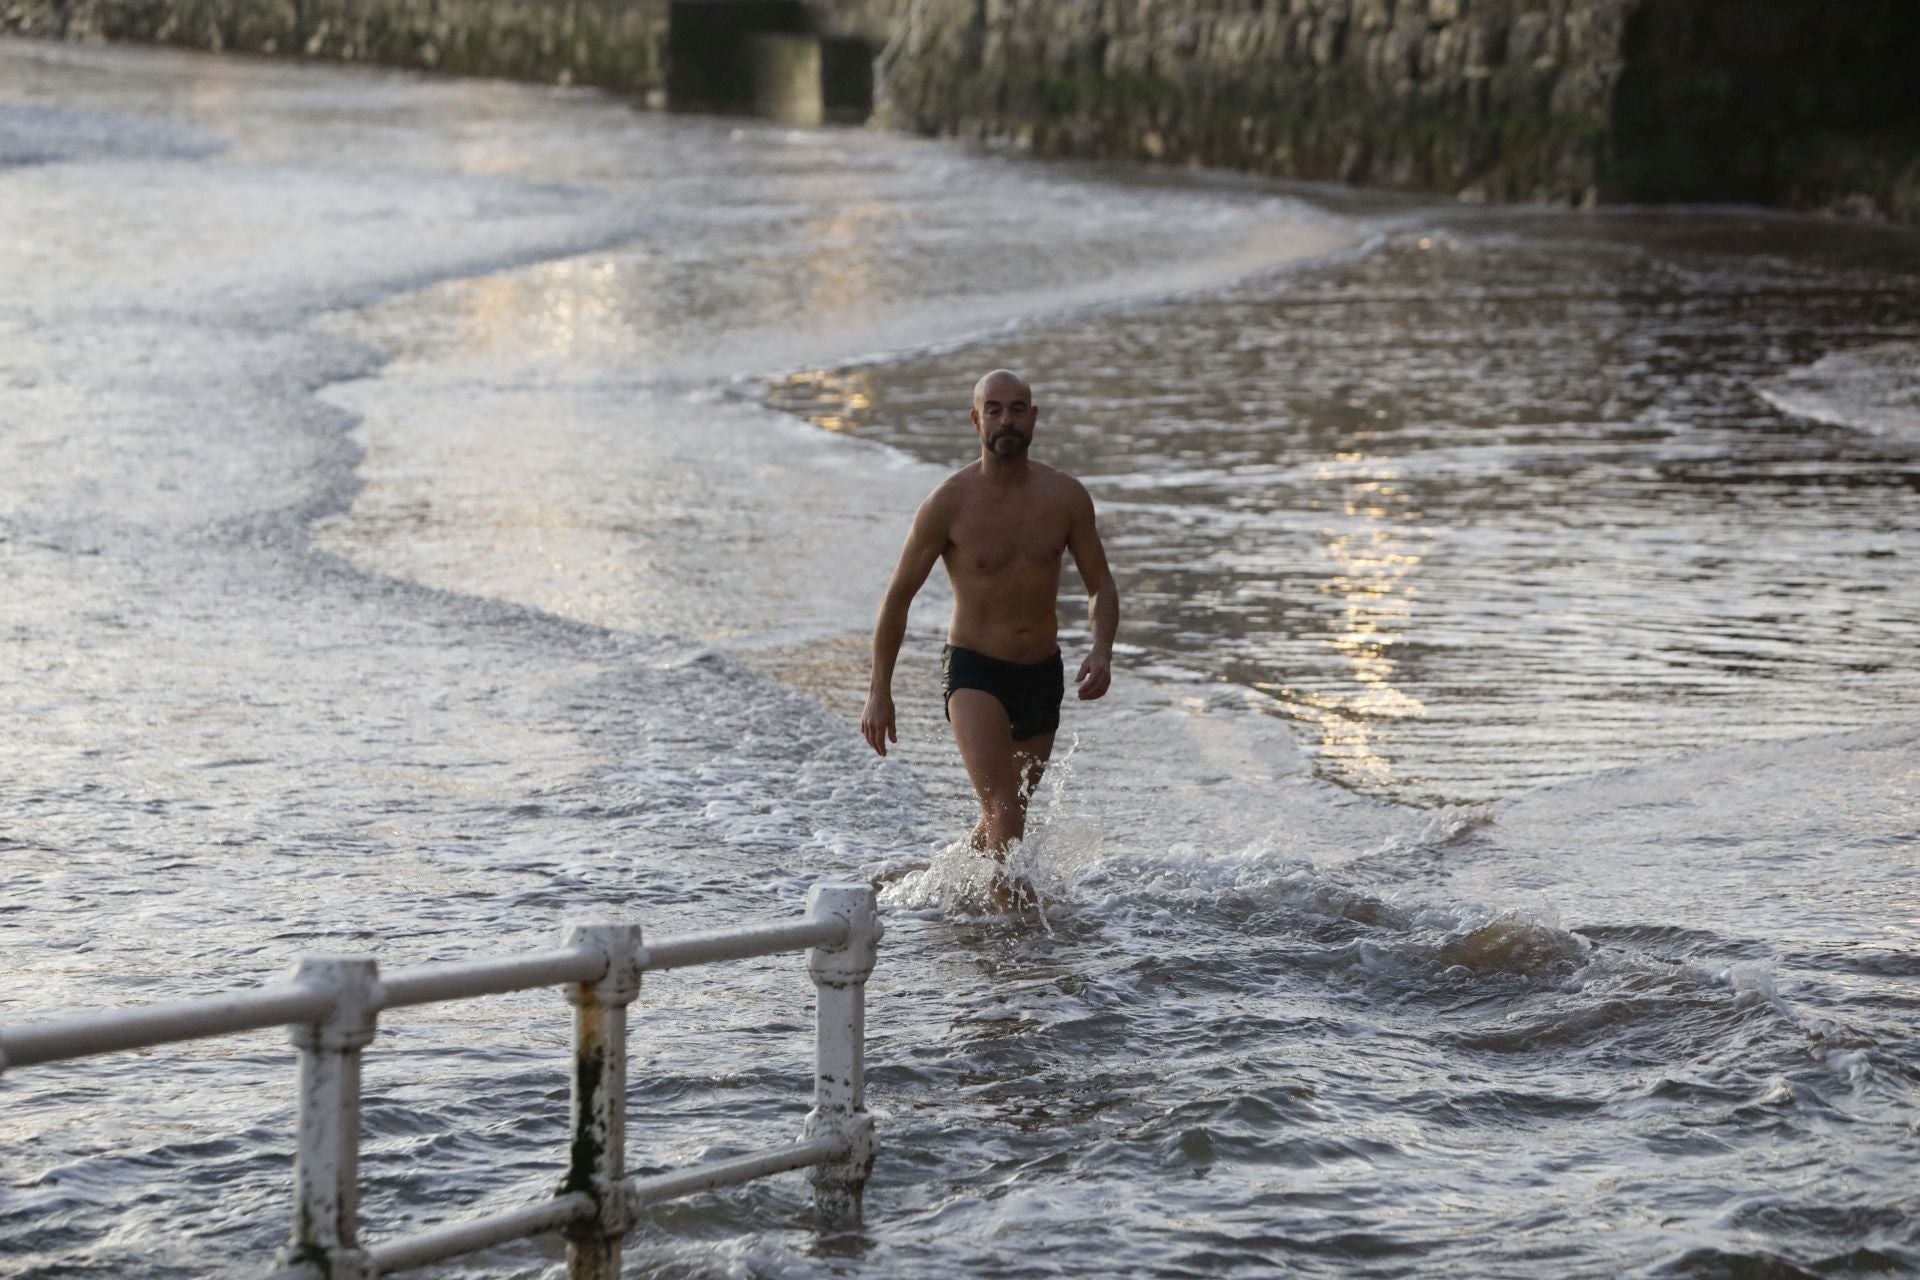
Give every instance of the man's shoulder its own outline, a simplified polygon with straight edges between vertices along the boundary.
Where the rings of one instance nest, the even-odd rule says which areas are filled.
[[[1065,489],[1084,492],[1084,487],[1079,480],[1064,470],[1047,464],[1037,462],[1032,464],[1040,474],[1044,475],[1052,485]]]
[[[975,461],[949,474],[929,495],[925,506],[952,508],[1000,490],[985,475],[981,462]],[[1028,460],[1028,499],[1045,503],[1064,502],[1078,503],[1088,501],[1088,495],[1084,485],[1068,472],[1041,462]]]
[[[1034,460],[1028,460],[1029,498],[1046,504],[1087,502],[1087,491],[1080,481],[1062,469]],[[947,507],[962,506],[995,490],[977,460],[953,472],[934,489],[927,500],[927,504]]]
[[[925,520],[930,518],[938,522],[950,520],[965,504],[975,482],[973,474],[977,472],[977,464],[952,473],[937,485],[922,502],[919,519]]]
[[[980,479],[980,465],[976,462],[963,467],[950,474],[935,487],[927,499],[928,504],[949,504],[963,499],[966,494],[978,486]]]
[[[1079,480],[1064,470],[1043,464],[1035,463],[1036,476],[1042,481],[1051,500],[1071,505],[1077,505],[1090,501],[1086,488]]]

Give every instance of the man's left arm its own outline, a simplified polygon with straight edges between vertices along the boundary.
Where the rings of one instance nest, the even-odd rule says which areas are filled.
[[[1075,482],[1074,506],[1068,534],[1068,547],[1088,593],[1092,636],[1091,650],[1076,675],[1079,699],[1096,700],[1107,692],[1111,681],[1111,655],[1119,619],[1118,594],[1097,529],[1093,504],[1084,487]]]

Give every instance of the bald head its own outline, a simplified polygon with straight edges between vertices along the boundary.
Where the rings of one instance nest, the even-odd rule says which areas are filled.
[[[1017,374],[1007,369],[997,369],[986,374],[977,382],[973,392],[974,410],[979,411],[990,396],[1004,403],[1015,398],[1031,404],[1031,389],[1027,382]]]
[[[1030,446],[1037,414],[1030,388],[1024,379],[1009,370],[997,369],[981,378],[974,388],[974,403],[971,418],[986,455],[1008,461],[1021,460]]]

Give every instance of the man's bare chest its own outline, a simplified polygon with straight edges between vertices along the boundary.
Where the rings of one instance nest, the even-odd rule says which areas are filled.
[[[1063,515],[1012,508],[985,507],[964,513],[951,527],[947,559],[950,572],[986,576],[1058,567],[1067,543],[1067,522]]]

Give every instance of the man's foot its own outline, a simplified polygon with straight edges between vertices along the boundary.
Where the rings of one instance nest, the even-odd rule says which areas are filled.
[[[1036,909],[1040,908],[1040,896],[1032,882],[1023,877],[1011,877],[997,870],[989,886],[989,895],[993,905],[998,911],[1015,912],[1031,907]]]

